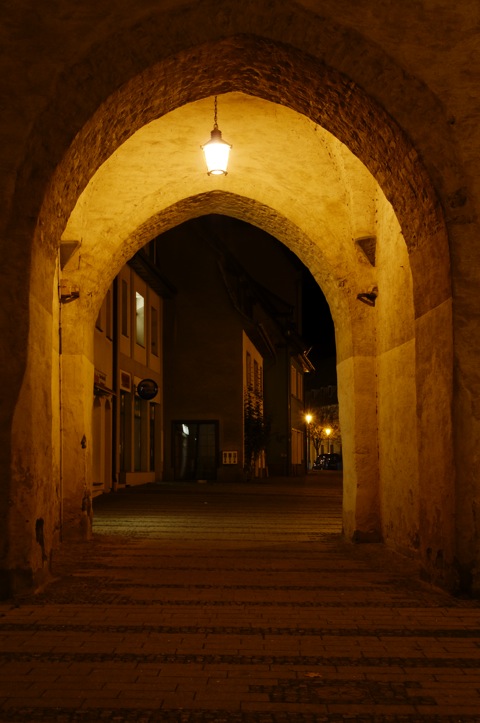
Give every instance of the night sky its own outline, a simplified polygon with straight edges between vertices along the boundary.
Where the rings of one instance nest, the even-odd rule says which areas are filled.
[[[336,358],[335,335],[333,322],[328,304],[321,289],[308,269],[298,258],[295,254],[283,246],[285,252],[290,259],[294,267],[301,270],[302,276],[302,331],[301,335],[308,348],[312,347],[308,355],[315,368],[315,373],[306,375],[305,380],[306,387],[311,389],[331,385],[336,385]]]
[[[308,270],[304,266],[303,277],[303,331],[302,335],[309,345],[313,345],[312,354],[319,358],[326,358],[335,356],[335,346],[334,327],[329,307],[323,293],[315,280]]]
[[[328,304],[321,289],[308,269],[293,252],[283,245],[284,251],[289,258],[294,268],[300,269],[302,276],[302,331],[301,335],[306,344],[307,349],[311,347],[308,357],[315,367],[317,373],[306,376],[306,384],[311,388],[336,384],[336,358],[335,335],[333,322]]]

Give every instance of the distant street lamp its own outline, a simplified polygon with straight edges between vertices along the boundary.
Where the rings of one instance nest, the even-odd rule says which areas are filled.
[[[324,430],[327,437],[327,453],[331,452],[330,451],[329,439],[331,432],[332,434],[332,429],[328,427]]]
[[[305,420],[307,424],[307,474],[310,468],[310,424],[313,418],[313,416],[309,413],[308,412],[305,416]]]

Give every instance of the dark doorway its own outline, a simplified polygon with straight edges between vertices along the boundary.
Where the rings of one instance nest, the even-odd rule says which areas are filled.
[[[175,480],[216,480],[217,472],[218,450],[218,423],[214,421],[199,422],[186,420],[173,422],[173,442],[174,476]]]

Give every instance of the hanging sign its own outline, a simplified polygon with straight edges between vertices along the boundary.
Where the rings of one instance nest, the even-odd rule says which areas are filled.
[[[158,387],[157,383],[153,380],[148,378],[141,381],[137,386],[136,390],[139,397],[144,400],[151,400],[157,395],[158,391]]]

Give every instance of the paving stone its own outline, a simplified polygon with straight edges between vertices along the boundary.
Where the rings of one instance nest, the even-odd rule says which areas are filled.
[[[80,723],[154,723],[158,721],[236,723],[345,723],[480,723],[480,603],[456,598],[421,581],[417,566],[378,545],[351,545],[341,538],[341,477],[335,473],[320,473],[301,480],[271,480],[243,485],[149,485],[96,499],[93,541],[63,549],[54,557],[54,580],[42,592],[0,604],[0,723]]]

